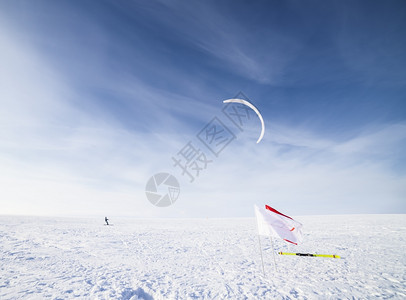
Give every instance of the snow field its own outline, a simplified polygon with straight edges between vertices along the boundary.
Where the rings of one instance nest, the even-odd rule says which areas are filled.
[[[273,240],[277,267],[275,271],[270,238],[261,237],[266,276],[263,275],[254,218],[238,219],[129,219],[111,217],[112,226],[103,226],[103,217],[96,219],[50,218],[0,216],[0,299],[184,299],[337,299],[406,298],[406,215],[353,215],[349,216],[306,216],[294,218],[303,223],[304,241],[299,247],[280,240]],[[277,251],[329,254],[341,255],[343,259],[284,256],[277,255]]]

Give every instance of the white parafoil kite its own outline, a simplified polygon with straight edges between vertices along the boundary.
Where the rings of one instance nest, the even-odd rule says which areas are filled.
[[[264,135],[265,131],[265,127],[264,122],[262,116],[257,108],[251,103],[245,100],[241,99],[227,99],[229,100],[224,100],[223,103],[238,103],[243,104],[249,107],[256,113],[259,118],[261,122],[262,127],[260,135],[256,143],[259,143],[262,139]]]

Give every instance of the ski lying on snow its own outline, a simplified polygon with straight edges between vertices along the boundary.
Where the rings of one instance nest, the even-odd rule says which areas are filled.
[[[302,256],[319,257],[323,257],[336,258],[340,258],[340,256],[336,255],[319,254],[302,253],[290,253],[282,252],[278,252],[278,254],[283,255],[291,255]]]

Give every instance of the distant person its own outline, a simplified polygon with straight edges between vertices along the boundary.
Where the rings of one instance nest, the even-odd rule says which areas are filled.
[[[107,225],[109,225],[108,220],[107,216],[106,218],[105,216],[105,221]]]

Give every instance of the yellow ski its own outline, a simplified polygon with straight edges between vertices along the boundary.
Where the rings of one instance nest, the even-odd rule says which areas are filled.
[[[338,258],[340,258],[340,256],[336,255],[319,254],[302,253],[294,253],[278,252],[278,254],[283,255],[291,255],[302,256],[319,257]]]

